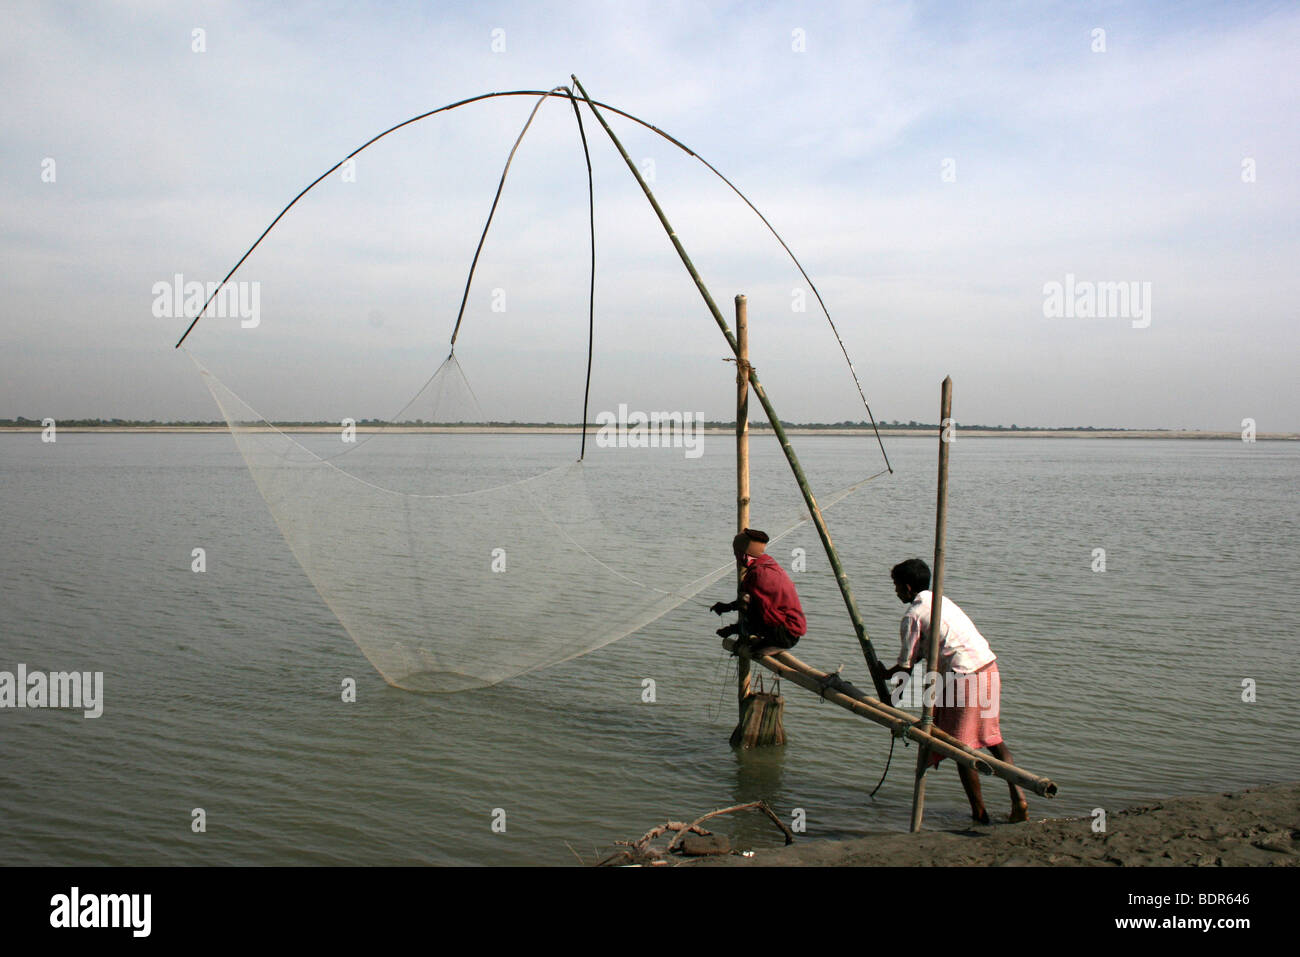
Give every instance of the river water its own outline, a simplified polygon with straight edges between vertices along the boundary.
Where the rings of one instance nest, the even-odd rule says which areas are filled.
[[[413,694],[386,685],[324,604],[286,545],[228,435],[62,434],[50,445],[35,434],[1,435],[0,669],[103,671],[103,716],[51,709],[0,709],[0,812],[9,864],[570,864],[661,823],[762,796],[789,820],[801,808],[809,840],[906,829],[915,749],[898,746],[885,785],[869,800],[889,755],[889,733],[795,688],[786,688],[787,747],[748,753],[727,746],[735,715],[733,663],[718,647],[715,618],[696,601],[593,653],[483,689],[448,695]],[[953,448],[946,590],[989,639],[1003,676],[1002,731],[1018,763],[1059,783],[1056,801],[1031,797],[1032,816],[1089,815],[1147,799],[1300,779],[1295,613],[1288,607],[1300,588],[1300,444],[1270,442],[959,437]],[[901,558],[932,555],[935,442],[901,437],[887,442],[894,468],[827,513],[871,636],[884,659],[896,657],[899,604],[887,572]],[[794,574],[811,623],[799,657],[868,686],[860,653],[814,535],[805,528],[773,552],[789,568],[794,547],[807,547],[807,571]],[[876,469],[880,458],[861,437],[797,437],[820,491]],[[476,455],[544,458],[573,436],[497,436],[478,444],[465,436],[464,469],[474,471]],[[927,826],[959,826],[968,819],[965,798],[948,762],[928,787]],[[718,822],[741,848],[778,844],[776,829],[756,815]],[[783,460],[771,440],[755,441],[758,482],[786,482]],[[1006,788],[987,777],[984,794],[995,817],[1007,812]],[[356,702],[342,702],[341,680],[356,679]],[[192,548],[205,548],[206,572],[192,572]],[[724,456],[713,456],[720,482],[728,481]],[[644,701],[645,678],[654,679],[655,701]]]

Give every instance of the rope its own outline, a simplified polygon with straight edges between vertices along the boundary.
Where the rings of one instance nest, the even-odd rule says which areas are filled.
[[[843,679],[841,675],[843,664],[836,671],[825,675],[819,681],[819,696],[824,700],[829,689],[847,693],[850,687]],[[872,800],[883,784],[890,768],[897,738],[901,736],[901,732],[895,731],[891,735],[890,750],[884,770],[878,783],[867,796]]]
[[[891,734],[891,743],[890,750],[885,768],[881,778],[877,785],[868,795],[869,799],[873,799],[877,792],[883,784],[890,768],[896,740],[897,736]]]
[[[594,290],[596,270],[595,234],[594,221],[594,187],[591,161],[581,113],[571,88],[565,87],[577,121],[587,169],[589,196],[589,222],[591,258],[589,296],[589,335],[587,364],[582,417],[582,435],[579,460],[584,459],[588,422],[588,411],[594,348]]]
[[[503,190],[506,178],[516,152],[540,107],[550,93],[539,99],[520,132],[507,158],[489,214],[468,272],[465,288],[451,339],[451,351],[445,361],[401,409],[387,421],[395,422],[411,407],[447,364],[454,364],[468,389],[469,384],[454,355],[454,347],[463,318],[468,296],[478,261]],[[594,333],[595,234],[594,229],[594,187],[590,157],[581,115],[569,91],[579,129],[588,175],[591,263],[589,301],[589,340],[587,373],[583,409],[581,461],[585,456],[588,405],[593,357]],[[373,433],[343,451],[327,458],[336,458],[355,451],[379,433]],[[556,90],[569,90],[566,86]]]
[[[843,691],[844,685],[840,672],[842,671],[843,664],[836,671],[825,675],[819,680],[819,695],[824,701],[828,690]]]
[[[540,96],[533,107],[508,156],[486,221],[484,226],[471,264],[456,321],[451,337],[450,344],[453,353],[466,306],[475,270],[484,244],[504,188],[507,175],[517,150],[542,104],[551,94],[565,88],[557,87],[551,91]]]
[[[714,671],[713,681],[719,684],[719,693],[713,707],[706,716],[711,723],[721,717],[724,698],[731,686],[735,683],[737,670],[737,666],[732,663],[737,661],[723,650],[719,655]],[[725,666],[725,672],[719,679],[719,673]]]

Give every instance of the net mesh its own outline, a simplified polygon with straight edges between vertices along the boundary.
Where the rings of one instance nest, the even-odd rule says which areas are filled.
[[[689,430],[659,433],[659,448],[609,442],[589,434],[585,459],[575,462],[576,435],[504,435],[455,427],[484,420],[460,363],[451,357],[393,421],[351,434],[344,428],[290,434],[273,426],[195,359],[261,494],[306,575],[356,644],[389,684],[415,692],[455,692],[492,684],[587,653],[643,628],[735,572],[729,549],[735,520],[734,454],[691,455]],[[767,504],[765,526],[777,541],[808,519],[787,471],[783,476],[754,475],[755,491]],[[731,449],[729,437],[717,434],[715,451]],[[854,489],[854,485],[822,501],[827,507]]]
[[[645,627],[734,573],[735,449],[728,435],[714,434],[703,456],[697,424],[663,413],[672,428],[620,420],[615,444],[590,434],[580,457],[577,436],[492,431],[459,361],[450,356],[396,416],[328,429],[277,429],[194,358],[278,527],[312,583],[367,658],[391,685],[418,691],[451,692],[489,685],[584,654]],[[606,293],[624,315],[639,314],[641,334],[620,333],[602,355],[618,366],[593,376],[597,215],[591,159],[577,101],[551,100],[569,109],[538,112],[555,90],[494,93],[426,112],[374,136],[347,158],[366,150],[367,175],[350,181],[324,173],[286,205],[218,285],[225,286],[252,254],[280,304],[279,349],[269,357],[239,353],[273,379],[279,399],[252,392],[271,409],[292,392],[296,409],[371,409],[392,399],[387,387],[425,373],[429,304],[460,299],[449,345],[473,357],[461,320],[481,321],[492,333],[479,372],[488,376],[487,399],[498,415],[573,419],[559,397],[583,381],[582,401],[632,403],[731,410],[735,393],[719,371],[717,330],[697,317],[699,288],[687,281],[645,209],[640,221],[623,205],[610,214],[613,262],[636,264]],[[459,239],[483,214],[472,198],[489,173],[462,158],[491,129],[424,126],[415,122],[483,99],[532,97],[532,110],[513,142],[465,277],[449,265],[470,251]],[[698,232],[726,237],[726,253],[713,261],[723,284],[740,288],[770,268],[742,238],[756,213],[815,295],[847,362],[848,354],[813,282],[772,226],[730,181],[675,139],[667,138],[744,201],[743,221],[720,220],[718,207],[696,204]],[[797,487],[773,442],[772,468],[750,471],[755,524],[779,540],[808,520]],[[521,164],[510,189],[552,200],[545,206],[500,204],[512,161],[534,119],[549,114],[566,131],[546,164]],[[829,388],[803,343],[787,344],[786,381],[812,402]],[[789,308],[782,279],[760,291],[772,317]],[[317,269],[315,258],[339,247],[354,251],[347,269]],[[575,117],[587,176],[559,175],[572,153]],[[492,273],[493,305],[470,293],[479,266]],[[554,254],[584,240],[592,258],[582,283],[570,283],[587,258]],[[824,510],[867,480],[818,498]],[[656,246],[637,243],[638,223],[651,226]],[[511,240],[504,248],[487,241],[493,224]],[[367,335],[346,319],[365,307]],[[560,344],[586,340],[586,360]],[[428,210],[440,225],[433,231],[415,210]],[[654,294],[640,306],[630,293],[646,288]],[[306,341],[294,319],[313,318]],[[869,418],[865,397],[849,362],[849,371]],[[663,131],[612,108],[661,137]],[[504,289],[518,305],[505,310]],[[834,473],[836,483],[861,473]],[[262,245],[273,228],[278,242]]]

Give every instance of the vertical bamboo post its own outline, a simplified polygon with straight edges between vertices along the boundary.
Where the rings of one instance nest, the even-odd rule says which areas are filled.
[[[749,526],[750,497],[748,398],[749,392],[748,369],[748,347],[747,298],[742,294],[736,294],[735,299],[737,354],[737,407],[736,430],[737,478],[737,534]],[[742,655],[738,657],[738,697],[739,717],[743,722],[745,697],[750,693],[751,677],[750,660]],[[742,638],[746,637],[742,625]]]
[[[952,434],[949,430],[951,425],[952,384],[950,375],[943,382],[941,388],[941,405],[935,540],[933,571],[931,586],[932,600],[928,646],[926,680],[937,672],[941,627],[945,550],[949,444]],[[920,830],[924,810],[925,792],[925,779],[929,758],[929,748],[919,744],[910,829],[914,833]],[[928,733],[933,723],[933,702],[931,694],[924,697],[920,729]]]
[[[749,381],[766,414],[799,486],[813,522],[825,549],[879,699],[889,701],[889,691],[880,672],[880,664],[868,636],[847,577],[824,520],[799,461],[756,373],[749,367]],[[618,150],[629,170],[642,189],[715,321],[735,353],[738,347],[733,334],[649,186],[638,168],[576,77],[572,76],[576,88]]]

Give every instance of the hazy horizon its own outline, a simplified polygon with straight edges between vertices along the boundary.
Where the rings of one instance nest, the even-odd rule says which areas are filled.
[[[379,425],[394,428],[480,427],[485,428],[581,428],[581,420],[523,420],[519,419],[466,421],[451,423],[419,420],[396,422],[375,418],[355,419],[355,426],[364,429]],[[1039,426],[1021,425],[1017,423],[977,423],[955,422],[954,427],[959,430],[1106,432],[1111,431],[1138,432],[1178,432],[1235,434],[1240,430],[1172,429],[1157,426],[1135,427],[1089,424],[1059,424]],[[223,419],[136,419],[84,416],[56,420],[56,427],[84,428],[181,427],[210,427],[227,425]],[[868,421],[791,421],[782,419],[783,427],[790,430],[807,429],[870,431],[873,425]],[[912,420],[905,422],[889,420],[875,423],[880,430],[936,430],[937,423]],[[270,425],[321,428],[337,428],[341,423],[326,419],[270,420]],[[0,418],[0,428],[42,429],[42,420],[30,416]],[[702,420],[702,428],[723,430],[734,427],[734,420]],[[772,426],[765,420],[751,420],[751,429],[771,430]],[[1298,433],[1283,431],[1257,434],[1261,437],[1268,434],[1294,435]],[[586,425],[594,431],[601,424],[595,420],[589,420]]]

